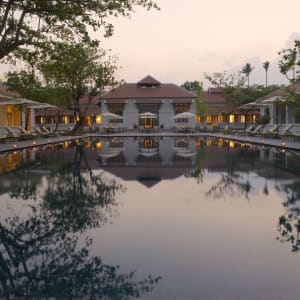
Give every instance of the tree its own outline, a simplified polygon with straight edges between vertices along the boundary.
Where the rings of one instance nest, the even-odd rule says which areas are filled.
[[[203,86],[202,81],[196,88],[196,115],[203,119],[205,115],[207,109],[205,103],[204,104],[203,93]]]
[[[185,81],[183,85],[180,86],[190,91],[196,91],[198,87],[202,85],[202,83],[196,80],[194,81]]]
[[[80,43],[56,43],[49,47],[47,52],[42,51],[39,55],[35,57],[36,62],[35,66],[27,65],[27,70],[16,73],[8,73],[8,88],[12,90],[17,91],[23,96],[39,101],[46,101],[55,105],[64,105],[73,110],[76,124],[73,130],[73,134],[83,125],[87,110],[92,100],[95,96],[100,97],[107,86],[113,86],[117,84],[114,74],[116,68],[115,57],[108,56],[106,51],[99,49],[97,43],[91,42],[86,44]],[[85,95],[89,100],[83,105],[79,102]]]
[[[252,67],[250,63],[246,63],[246,65],[242,68],[241,72],[246,75],[247,80],[248,84],[248,89],[250,86],[250,73],[253,71],[254,67]]]
[[[212,74],[205,74],[205,78],[214,86],[222,89],[231,109],[232,109],[241,104],[241,100],[242,90],[243,87],[245,82],[245,78],[240,74],[236,75],[232,73],[228,73],[225,71],[221,72],[216,72]]]
[[[284,49],[278,52],[279,55],[281,55],[281,58],[278,63],[280,71],[290,82],[293,82],[297,80],[297,75],[299,74],[300,60],[300,40],[296,40],[294,41],[294,45],[292,48]]]
[[[70,101],[70,108],[73,109],[76,124],[73,130],[75,133],[83,124],[87,110],[92,100],[96,95],[100,97],[106,86],[113,86],[117,84],[114,74],[116,69],[115,58],[107,55],[106,51],[97,48],[97,44],[91,44],[87,45],[74,43],[75,44],[62,44],[58,43],[53,49],[41,62],[40,69],[45,79],[46,85],[56,88],[65,88],[69,91],[71,96]],[[87,96],[89,101],[83,106],[79,103],[83,96]]]
[[[263,61],[263,68],[265,69],[266,75],[266,82],[265,86],[267,89],[268,85],[268,71],[270,64],[270,62],[269,61],[265,61],[264,63]]]
[[[149,10],[153,8],[159,9],[156,3],[151,0],[88,0],[90,1],[82,0],[73,1],[65,0],[54,0],[50,1],[40,0],[6,0],[0,2],[0,60],[8,56],[13,55],[23,58],[29,55],[34,55],[41,49],[47,49],[54,42],[61,41],[68,42],[75,41],[84,43],[91,40],[89,32],[103,29],[105,37],[113,35],[113,27],[109,20],[110,16],[128,16],[132,13],[135,6],[142,6]]]

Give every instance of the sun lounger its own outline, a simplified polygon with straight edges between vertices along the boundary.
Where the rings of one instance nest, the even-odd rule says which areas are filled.
[[[279,134],[282,135],[286,135],[291,133],[290,130],[294,125],[295,124],[288,124],[286,125],[285,125],[283,129],[280,129]]]
[[[245,129],[246,130],[244,131],[248,133],[253,131],[255,127],[253,124],[249,126]]]
[[[252,132],[253,133],[258,133],[262,131],[263,129],[263,125],[258,125],[257,128],[256,126]]]
[[[268,133],[275,133],[279,126],[280,125],[275,125],[271,127],[268,131]]]

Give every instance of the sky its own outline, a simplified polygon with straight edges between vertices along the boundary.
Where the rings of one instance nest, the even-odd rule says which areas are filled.
[[[130,19],[118,18],[114,20],[115,30],[114,36],[104,41],[103,46],[112,49],[119,59],[118,61],[122,68],[119,73],[122,78],[129,82],[135,82],[149,74],[163,82],[172,82],[180,85],[187,80],[197,80],[204,81],[204,73],[221,72],[225,70],[232,72],[237,72],[249,61],[255,68],[251,75],[250,83],[265,83],[265,74],[261,64],[266,60],[270,61],[269,83],[286,83],[285,77],[278,72],[278,51],[286,47],[290,47],[294,38],[300,38],[300,21],[299,14],[300,4],[299,0],[254,0],[250,1],[236,0],[188,0],[184,1],[174,0],[156,0],[162,10],[149,12],[139,8]]]
[[[238,72],[247,62],[256,68],[251,72],[250,84],[265,84],[265,73],[261,63],[267,60],[271,63],[269,71],[269,83],[288,83],[278,70],[278,51],[284,48],[292,46],[293,39],[300,38],[300,21],[299,14],[300,4],[299,0],[254,0],[250,1],[236,0],[188,0],[184,1],[176,0],[156,0],[161,9],[160,11],[147,11],[139,6],[129,19],[120,17],[111,20],[115,28],[113,36],[107,39],[103,38],[99,32],[95,34],[102,42],[102,47],[106,49],[112,49],[112,53],[118,57],[117,63],[121,67],[117,74],[119,79],[123,79],[127,82],[137,82],[148,74],[162,82],[169,83],[181,84],[188,80],[196,80],[203,81],[205,86],[209,85],[204,79],[204,73],[223,72],[221,71]],[[0,74],[9,68],[1,66]]]

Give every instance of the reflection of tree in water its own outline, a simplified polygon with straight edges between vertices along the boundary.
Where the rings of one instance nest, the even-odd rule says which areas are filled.
[[[196,155],[196,167],[193,171],[188,174],[187,173],[187,177],[192,177],[197,179],[197,183],[203,183],[204,173],[205,175],[204,163],[207,158],[207,152],[205,148],[199,148]]]
[[[216,198],[220,198],[228,196],[245,196],[247,200],[252,187],[249,180],[249,173],[247,168],[246,171],[241,171],[242,167],[241,166],[243,163],[252,164],[254,159],[257,155],[255,153],[246,149],[239,149],[238,155],[232,155],[230,150],[228,147],[227,155],[223,157],[226,161],[226,165],[227,169],[226,173],[222,173],[220,180],[216,183],[207,191],[206,195],[212,196]]]
[[[300,200],[300,182],[297,182],[289,184],[285,184],[283,188],[287,196],[287,200],[284,204],[285,209],[286,207],[287,212],[283,215],[279,217],[278,227],[278,231],[280,235],[276,238],[281,242],[289,242],[291,245],[291,250],[294,252],[298,252],[300,249],[300,239],[299,235],[300,231],[300,209],[298,201]]]
[[[123,188],[114,181],[105,182],[100,173],[95,175],[88,166],[85,154],[82,148],[78,146],[73,163],[63,167],[56,173],[50,176],[48,186],[41,202],[35,201],[33,206],[28,205],[29,213],[25,217],[16,216],[7,218],[0,223],[0,296],[20,296],[29,298],[36,297],[79,297],[93,299],[101,298],[126,299],[130,297],[138,297],[144,292],[151,291],[159,279],[150,276],[141,281],[135,281],[133,272],[122,274],[117,267],[104,264],[99,257],[91,257],[88,252],[92,242],[88,237],[83,244],[76,233],[102,225],[108,221],[112,213],[112,208],[116,206],[115,195],[118,190]],[[28,186],[26,183],[22,188],[13,193],[13,197],[19,196],[25,199],[35,200],[38,189],[36,185],[28,194]],[[85,175],[79,172],[83,162],[88,171]]]
[[[215,184],[210,188],[206,195],[211,195],[215,197],[215,198],[219,198],[229,196],[245,196],[248,200],[250,189],[251,191],[251,184],[250,184],[248,176],[246,176],[246,180],[244,174],[237,172],[229,172],[221,175],[221,179]]]
[[[115,197],[116,192],[123,189],[121,185],[117,184],[115,180],[111,180],[106,184],[101,173],[94,174],[88,164],[87,159],[82,147],[77,147],[73,163],[62,167],[59,171],[52,174],[49,179],[49,184],[46,190],[43,204],[46,210],[51,212],[58,222],[63,222],[67,217],[68,221],[68,226],[70,226],[75,230],[81,230],[90,227],[97,227],[108,222],[113,213],[114,208],[117,204]],[[87,171],[85,174],[81,172],[81,167],[85,167]]]

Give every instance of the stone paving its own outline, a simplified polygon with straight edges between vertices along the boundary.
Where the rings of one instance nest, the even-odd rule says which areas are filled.
[[[83,138],[96,137],[153,137],[157,136],[162,137],[173,137],[190,136],[194,137],[201,136],[215,137],[247,143],[259,144],[268,146],[279,147],[283,147],[287,149],[297,150],[300,151],[300,141],[292,140],[287,140],[287,141],[280,139],[265,138],[261,136],[253,136],[231,135],[216,133],[182,133],[166,132],[150,133],[128,132],[121,132],[123,133],[100,134],[89,133],[79,136],[64,136],[36,138],[37,139],[22,141],[16,141],[5,143],[0,144],[0,152],[5,152],[12,151],[20,149],[29,148],[51,144],[60,143],[65,141],[69,141]]]

